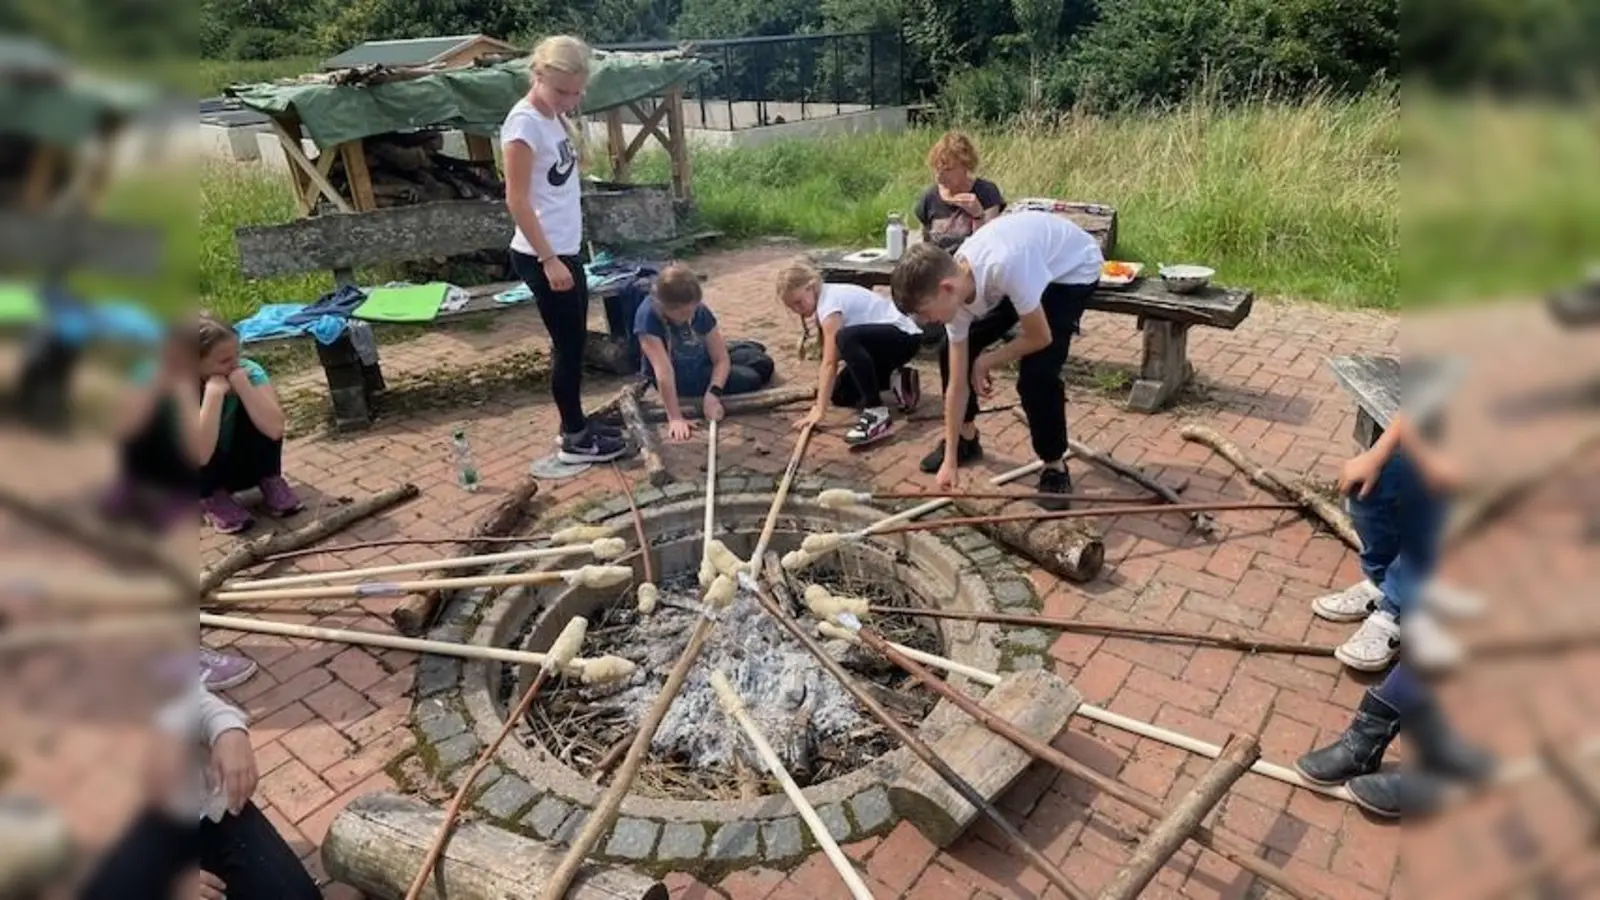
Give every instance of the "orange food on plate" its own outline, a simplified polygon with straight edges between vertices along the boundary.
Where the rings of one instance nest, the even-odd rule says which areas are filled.
[[[1134,267],[1129,263],[1113,261],[1104,262],[1102,271],[1104,277],[1113,278],[1130,278],[1134,276],[1136,271]]]

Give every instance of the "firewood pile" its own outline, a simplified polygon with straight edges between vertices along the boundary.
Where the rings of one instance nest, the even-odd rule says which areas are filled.
[[[369,137],[363,143],[375,201],[380,208],[453,200],[497,200],[504,197],[504,185],[492,160],[475,161],[446,154],[443,148],[443,133],[425,131],[413,133],[391,133]],[[328,179],[343,195],[351,194],[344,160],[334,162]],[[324,214],[336,212],[324,197],[317,211]]]

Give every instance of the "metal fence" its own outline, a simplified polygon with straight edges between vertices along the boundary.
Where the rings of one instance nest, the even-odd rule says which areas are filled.
[[[686,114],[689,126],[720,131],[815,118],[904,103],[905,57],[903,35],[896,31],[864,31],[680,42],[657,42],[603,45],[600,49],[626,51],[659,51],[688,46],[694,54],[713,63],[713,70],[685,86]]]

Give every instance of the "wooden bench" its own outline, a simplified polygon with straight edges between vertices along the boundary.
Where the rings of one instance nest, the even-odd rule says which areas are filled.
[[[1134,411],[1149,413],[1160,411],[1193,376],[1193,368],[1187,358],[1187,340],[1190,327],[1200,326],[1234,330],[1249,316],[1253,306],[1252,291],[1214,286],[1192,294],[1178,294],[1168,291],[1158,278],[1146,277],[1125,288],[1102,288],[1094,291],[1088,309],[1135,316],[1143,338],[1140,372],[1131,389],[1127,406]],[[829,250],[809,255],[826,281],[874,287],[888,285],[894,264],[884,259],[858,263],[844,261],[851,251]]]
[[[360,213],[315,216],[280,225],[241,227],[235,232],[242,274],[255,279],[330,269],[338,286],[354,285],[356,269],[505,249],[515,228],[504,203],[488,201],[455,201],[386,208]],[[586,237],[593,245],[615,248],[658,246],[677,237],[677,220],[669,190],[603,184],[583,196]],[[347,332],[331,345],[314,342],[328,382],[336,429],[359,429],[372,424],[374,395],[385,388],[380,366],[363,364]],[[444,323],[516,308],[532,302],[498,304],[493,296],[516,283],[502,283],[469,288],[470,299],[464,308],[441,313],[427,324]],[[625,342],[616,335],[598,335],[586,349],[586,361],[620,373],[627,357]],[[606,303],[621,289],[621,285],[593,292],[592,296]]]
[[[1339,383],[1357,402],[1357,415],[1352,435],[1363,449],[1371,447],[1384,432],[1400,409],[1403,399],[1422,419],[1422,428],[1431,429],[1441,424],[1445,397],[1465,375],[1465,361],[1453,358],[1411,360],[1403,367],[1397,358],[1384,356],[1353,355],[1328,359],[1328,364]]]

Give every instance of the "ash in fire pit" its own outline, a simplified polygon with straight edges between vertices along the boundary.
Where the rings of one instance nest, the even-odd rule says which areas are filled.
[[[748,595],[742,593],[726,610],[652,743],[652,756],[635,786],[646,795],[675,799],[733,799],[754,786],[761,767],[738,731],[726,722],[708,678],[713,667],[726,673],[791,773],[802,786],[838,777],[894,748],[893,738],[859,710],[846,691]],[[628,739],[653,703],[694,628],[701,591],[691,571],[662,580],[660,603],[651,615],[641,618],[633,609],[631,592],[593,617],[587,653],[624,655],[639,665],[639,673],[621,687],[563,686],[528,714],[533,735],[566,763],[590,772],[613,746]],[[914,728],[932,708],[937,699],[869,651],[836,640],[827,646],[840,662],[879,687],[880,698]],[[809,571],[807,580],[878,603],[902,605],[906,599],[864,574],[831,570]],[[911,617],[889,616],[875,622],[893,640],[933,653],[940,649],[936,634]],[[760,793],[778,793],[777,783],[762,778]],[[798,610],[807,628],[816,623]]]

